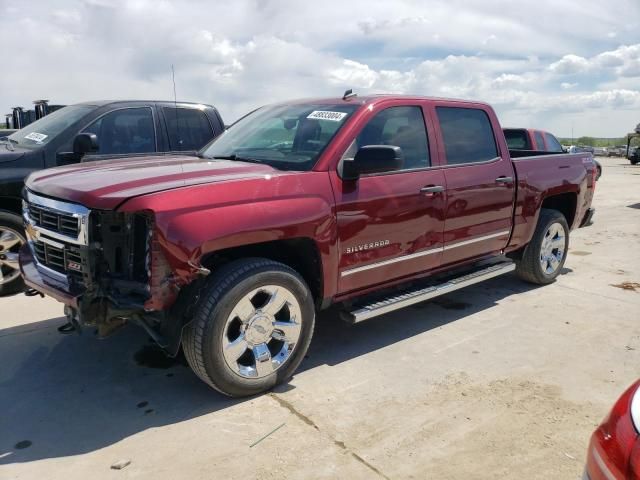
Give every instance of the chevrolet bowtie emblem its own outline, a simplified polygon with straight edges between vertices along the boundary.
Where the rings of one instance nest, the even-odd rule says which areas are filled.
[[[39,238],[39,233],[30,222],[25,225],[25,230],[28,237],[29,238],[33,240],[38,240]]]

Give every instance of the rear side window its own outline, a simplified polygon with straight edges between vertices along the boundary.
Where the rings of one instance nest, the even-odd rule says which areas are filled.
[[[535,134],[535,139],[537,146],[536,150],[545,150],[545,146],[542,134],[540,131],[536,131]]]
[[[516,129],[505,129],[504,132],[506,140],[509,150],[530,150],[531,148],[528,135],[526,130]]]
[[[562,152],[563,150],[562,146],[556,138],[556,137],[549,133],[545,133],[545,137],[548,151],[557,152]]]
[[[205,113],[199,110],[195,109],[164,107],[163,109],[166,122],[169,141],[169,147],[171,151],[190,151],[199,150],[209,142],[213,137],[213,131]]]
[[[447,162],[450,165],[482,162],[494,159],[498,156],[493,130],[488,116],[484,110],[452,107],[437,107],[436,109],[443,137]]]
[[[101,117],[84,129],[82,133],[93,133],[97,135],[99,147],[97,155],[112,154],[145,153],[156,152],[155,134],[152,111],[148,106],[139,108],[126,108],[113,111]]]

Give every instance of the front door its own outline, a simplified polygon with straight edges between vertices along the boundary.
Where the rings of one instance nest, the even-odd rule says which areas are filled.
[[[343,156],[343,159],[353,158],[358,148],[367,145],[394,145],[402,148],[404,163],[400,170],[363,176],[356,182],[343,182],[335,171],[330,174],[336,198],[336,210],[339,246],[339,293],[344,293],[386,282],[436,268],[440,265],[442,255],[445,197],[444,174],[438,165],[432,165],[431,159],[436,158],[435,140],[429,138],[421,105],[405,105],[386,108],[373,115]]]
[[[493,125],[487,112],[481,108],[464,108],[436,105],[435,112],[440,128],[439,132],[443,148],[441,153],[447,162],[443,169],[447,187],[447,200],[444,230],[444,248],[442,264],[445,265],[500,252],[507,244],[511,230],[515,189],[515,176],[511,160],[500,156],[494,132],[500,130],[498,125]]]

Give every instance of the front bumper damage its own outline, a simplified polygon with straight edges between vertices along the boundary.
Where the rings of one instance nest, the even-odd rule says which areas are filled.
[[[59,213],[64,220],[58,220],[57,226],[69,221],[69,212],[59,212],[67,206],[59,201],[48,211],[44,201],[34,207],[27,202],[39,201],[40,196],[28,196],[24,215],[28,240],[20,253],[20,267],[26,284],[35,290],[50,296],[63,303],[68,320],[79,331],[86,327],[96,327],[101,338],[107,336],[129,322],[143,327],[153,339],[170,354],[177,354],[187,308],[178,299],[179,291],[187,286],[183,278],[176,277],[163,251],[161,234],[154,229],[153,214],[148,212],[128,213],[105,211],[90,211],[78,216],[78,223],[85,222],[86,232],[74,236],[75,231],[56,232],[54,215]]]

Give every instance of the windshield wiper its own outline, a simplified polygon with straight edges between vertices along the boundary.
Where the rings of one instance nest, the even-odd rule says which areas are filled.
[[[226,160],[238,161],[252,163],[263,164],[264,162],[258,159],[253,158],[249,157],[240,156],[236,154],[229,154],[231,155],[221,156],[215,155],[211,158],[217,159]]]

